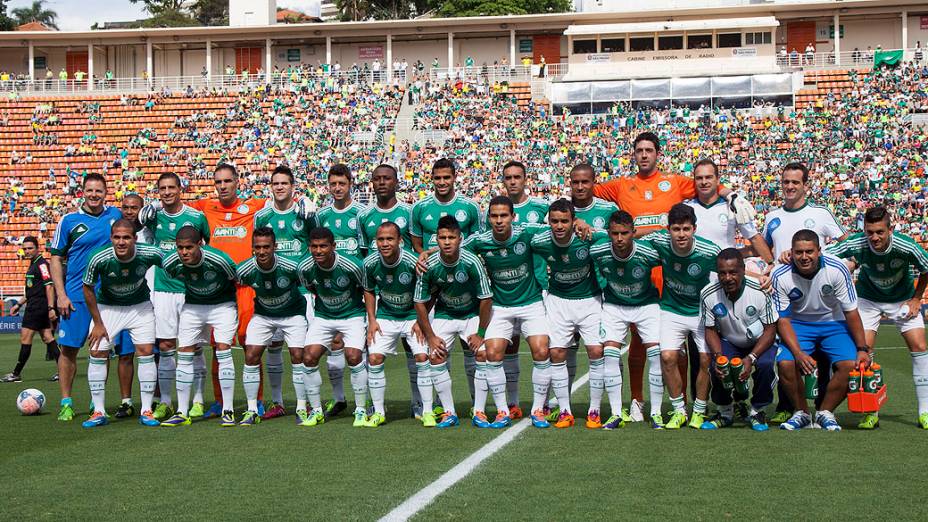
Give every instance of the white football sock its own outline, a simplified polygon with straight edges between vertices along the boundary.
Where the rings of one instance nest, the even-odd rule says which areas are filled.
[[[175,387],[175,381],[177,362],[175,358],[176,354],[174,349],[169,351],[161,351],[157,369],[158,379],[160,390],[160,402],[169,406],[172,405],[172,392]]]
[[[604,365],[603,369],[604,377],[604,386],[610,405],[610,410],[612,415],[621,415],[623,405],[622,400],[622,387],[623,383],[621,350],[619,348],[608,346],[604,348]]]
[[[519,391],[520,365],[518,352],[515,354],[505,354],[503,364],[506,380],[506,391],[508,404],[518,406],[520,402]]]
[[[203,404],[204,400],[203,396],[207,373],[204,353],[202,348],[198,348],[194,351],[193,366],[193,382],[192,384],[193,402]]]
[[[88,371],[87,375],[89,387],[95,412],[101,413],[105,414],[105,391],[108,366],[108,358],[105,357],[99,358],[91,356],[88,359]]]
[[[664,387],[660,359],[660,350],[658,346],[654,346],[647,349],[648,369],[649,391],[650,409],[651,415],[661,414],[664,391]]]
[[[504,370],[502,361],[496,362],[486,362],[486,381],[495,404],[498,413],[502,413],[509,417],[509,411],[506,392],[506,375]]]
[[[152,410],[152,405],[154,397],[154,392],[157,382],[157,367],[154,361],[154,355],[138,356],[138,379],[140,388],[141,404],[141,411],[144,412]]]
[[[670,397],[670,401],[673,408],[675,412],[681,412],[686,414],[684,397],[682,395],[678,397]]]
[[[696,413],[705,414],[707,411],[707,401],[700,399],[695,399],[693,405],[693,412]]]
[[[423,413],[431,412],[433,408],[433,390],[431,370],[431,364],[427,361],[416,363],[417,369],[417,386],[422,405]]]
[[[378,365],[368,365],[368,385],[375,412],[385,416],[385,390],[386,382],[383,363]]]
[[[349,367],[351,372],[350,378],[353,391],[356,408],[366,409],[367,405],[368,377],[368,373],[366,361],[362,361],[357,365]]]
[[[599,411],[601,406],[601,401],[604,389],[604,358],[589,359],[589,370],[590,402],[588,412]]]
[[[928,411],[928,352],[910,352],[913,368],[913,376],[917,401],[918,413],[920,415]]]
[[[485,362],[476,362],[474,377],[474,386],[475,392],[473,402],[474,411],[485,412],[486,402],[489,390],[486,378],[487,367]]]
[[[188,415],[190,403],[190,396],[194,375],[193,362],[194,354],[190,352],[179,352],[177,355],[176,380],[177,400],[177,413],[184,416]]]
[[[260,369],[260,365],[245,365],[243,368],[243,386],[247,401],[247,407],[248,411],[257,412],[257,397],[261,379]]]
[[[283,404],[282,390],[283,370],[283,359],[282,348],[269,348],[267,359],[267,368],[268,378],[271,389],[272,401],[277,404]]]
[[[337,402],[346,402],[343,379],[343,374],[346,363],[343,349],[341,350],[331,351],[326,358],[328,375],[333,392],[333,399]]]
[[[551,363],[549,359],[542,361],[533,361],[532,381],[533,389],[533,400],[531,410],[532,413],[543,408],[551,383]]]
[[[295,392],[297,402],[296,409],[299,410],[306,410],[306,396],[304,386],[304,378],[305,368],[302,363],[295,363],[291,365],[292,367],[292,382]]]
[[[451,377],[446,365],[443,363],[441,364],[432,364],[431,369],[433,385],[438,396],[444,411],[453,415],[456,414],[453,398]]]
[[[312,410],[321,410],[322,406],[321,401],[321,392],[322,380],[318,365],[316,366],[305,366],[305,369],[303,382],[306,395]]]
[[[225,350],[216,350],[216,356],[218,363],[218,374],[221,391],[223,412],[234,412],[235,371],[231,348]]]
[[[570,405],[569,380],[566,363],[561,361],[560,363],[552,363],[550,368],[551,376],[551,385],[554,395],[558,400],[558,404],[562,412],[571,413]]]

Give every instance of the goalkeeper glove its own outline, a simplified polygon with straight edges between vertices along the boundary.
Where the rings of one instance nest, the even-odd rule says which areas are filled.
[[[756,211],[751,203],[747,199],[746,197],[736,192],[732,192],[725,198],[729,205],[730,210],[734,214],[736,222],[740,225],[744,225],[753,222],[756,215]]]

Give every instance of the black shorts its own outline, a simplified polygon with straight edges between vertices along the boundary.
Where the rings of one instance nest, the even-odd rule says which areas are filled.
[[[30,307],[28,305],[23,315],[22,327],[35,331],[39,331],[51,328],[51,324],[48,315],[47,306],[38,306]]]

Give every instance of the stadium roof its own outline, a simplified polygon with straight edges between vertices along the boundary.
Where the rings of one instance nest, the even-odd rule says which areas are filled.
[[[564,33],[566,35],[586,35],[632,33],[638,32],[685,31],[724,29],[757,28],[766,28],[780,26],[779,22],[772,16],[765,17],[709,19],[703,20],[669,21],[633,23],[570,25]]]

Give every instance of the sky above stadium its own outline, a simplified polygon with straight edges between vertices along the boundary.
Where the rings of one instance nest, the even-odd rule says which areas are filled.
[[[105,22],[132,21],[148,17],[141,4],[133,4],[126,0],[47,0],[46,9],[54,10],[58,15],[58,25],[62,31],[79,31],[88,30],[96,21],[101,25]],[[278,7],[285,7],[307,12],[313,12],[312,5],[318,5],[318,0],[277,0]],[[9,0],[7,12],[9,13],[15,8],[31,6],[33,0]]]

